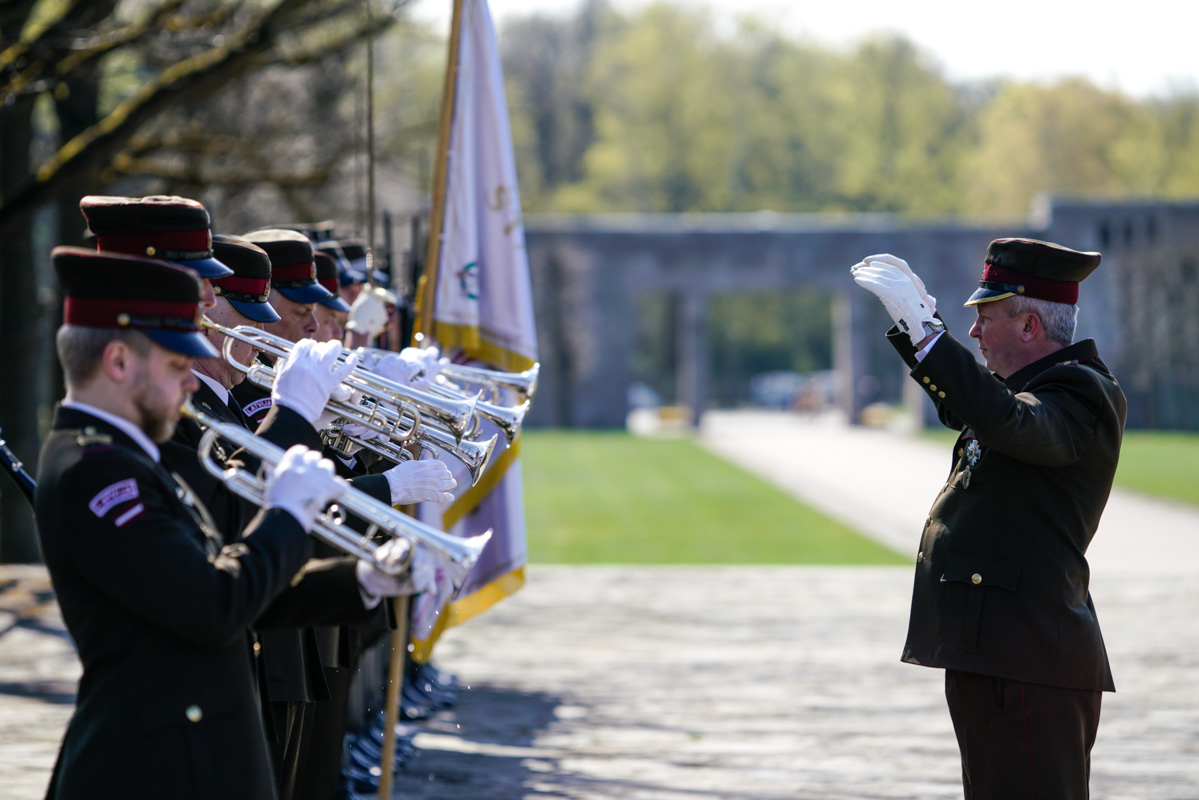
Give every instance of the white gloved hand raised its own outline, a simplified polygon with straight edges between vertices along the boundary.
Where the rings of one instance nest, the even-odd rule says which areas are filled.
[[[287,407],[298,413],[318,429],[325,426],[317,424],[331,396],[335,391],[347,395],[349,390],[340,387],[341,382],[352,372],[357,362],[357,355],[352,355],[342,364],[338,360],[342,347],[336,342],[318,343],[310,339],[303,339],[293,345],[287,357],[277,368],[277,374],[271,393],[274,404]]]
[[[447,503],[453,500],[453,495],[449,493],[456,487],[457,482],[448,466],[439,459],[405,461],[382,473],[387,478],[391,493],[391,502],[393,506],[421,502]]]
[[[418,546],[413,553],[408,570],[397,576],[390,575],[366,561],[360,560],[356,566],[356,575],[368,607],[376,606],[379,598],[415,594],[436,589],[436,561]],[[412,545],[406,539],[393,539],[376,548],[375,557],[381,564],[398,565],[405,559]]]
[[[280,462],[267,473],[264,494],[264,508],[279,508],[291,514],[306,531],[310,531],[317,515],[331,502],[344,494],[348,485],[336,477],[332,463],[317,452],[300,445],[296,445],[287,450]]]
[[[369,287],[365,287],[353,301],[346,326],[347,330],[373,337],[379,334],[387,325],[388,317],[384,297]]]
[[[916,284],[898,267],[880,262],[867,265],[855,265],[851,270],[855,283],[872,292],[881,300],[888,313],[899,329],[907,334],[915,347],[927,336],[923,326],[925,322],[936,322],[932,311],[922,298]]]
[[[866,257],[863,262],[866,265],[871,265],[876,262],[896,267],[911,279],[923,300],[934,315],[936,311],[936,298],[928,293],[924,283],[911,269],[906,261],[890,254],[879,254]]]

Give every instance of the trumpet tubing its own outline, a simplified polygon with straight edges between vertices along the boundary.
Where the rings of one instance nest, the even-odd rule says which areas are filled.
[[[405,386],[368,371],[359,365],[342,383],[346,386],[378,401],[387,402],[402,409],[408,416],[418,418],[421,414],[436,419],[460,440],[473,424],[478,396],[446,398]],[[204,327],[211,328],[231,339],[252,345],[261,351],[276,358],[286,358],[295,343],[251,326],[226,327],[205,318],[203,322]],[[273,383],[274,371],[261,365],[246,367],[230,357],[230,343],[226,341],[224,350],[225,360],[252,380],[257,373],[256,385],[262,386],[268,377]],[[354,422],[384,432],[388,432],[362,422],[357,411],[341,414]],[[348,403],[339,408],[331,401],[329,408],[340,413],[347,408],[352,410],[354,406]],[[352,356],[352,351],[343,348],[339,357],[342,362]]]
[[[521,400],[532,399],[538,389],[539,363],[535,363],[531,368],[519,373],[513,373],[448,363],[441,366],[440,373],[448,378],[479,384],[509,389],[515,392]]]
[[[390,506],[354,488],[345,481],[346,490],[338,501],[316,517],[312,534],[338,549],[367,561],[380,570],[393,575],[402,574],[408,567],[407,561],[397,564],[382,563],[377,557],[376,534],[383,534],[390,538],[405,538],[413,548],[425,547],[447,572],[456,590],[466,578],[491,535],[491,530],[468,539],[448,535],[401,513]],[[231,491],[261,506],[265,496],[265,480],[257,474],[236,466],[225,467],[217,463],[212,452],[217,438],[223,438],[254,456],[267,468],[277,465],[284,455],[283,449],[236,424],[222,422],[197,410],[189,402],[182,405],[182,413],[207,428],[200,441],[199,456],[204,468],[228,486]],[[367,523],[367,530],[360,534],[346,524],[347,514]]]

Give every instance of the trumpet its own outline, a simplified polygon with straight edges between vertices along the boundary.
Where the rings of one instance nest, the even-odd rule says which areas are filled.
[[[399,384],[357,367],[342,383],[348,387],[376,400],[372,404],[360,407],[348,402],[330,401],[329,408],[351,421],[390,436],[406,442],[414,438],[422,414],[435,419],[460,440],[473,425],[478,396],[449,399]],[[295,343],[251,326],[226,327],[205,318],[202,323],[204,327],[215,330],[233,341],[240,341],[277,358],[286,358]],[[244,366],[231,357],[231,341],[225,341],[224,352],[226,360],[256,385],[269,389],[275,376],[274,370],[261,365]],[[391,414],[384,414],[379,401],[387,401],[400,408],[398,419]],[[406,428],[401,428],[400,421],[406,417],[413,422]],[[351,355],[351,351],[343,349],[339,358],[343,361]],[[364,419],[362,408],[370,409]]]
[[[427,422],[422,422],[416,433],[414,444],[423,452],[445,452],[461,462],[466,466],[472,479],[472,485],[477,483],[497,443],[498,434],[485,441],[474,441],[466,438],[459,440],[452,434]],[[345,430],[345,420],[339,420],[320,433],[326,444],[344,456],[352,454],[351,444],[365,448],[397,463],[413,459],[413,453],[404,446],[391,441],[381,441],[350,435]],[[387,409],[382,409],[380,413],[388,413]]]
[[[509,444],[513,441],[519,432],[525,415],[530,407],[530,401],[526,400],[518,406],[502,406],[478,400],[475,405],[477,416],[471,428],[465,436],[470,437],[477,435],[480,426],[477,417],[483,417],[497,425],[504,434]],[[430,393],[447,399],[461,396],[461,393],[450,388],[436,383],[430,383]]]
[[[424,547],[447,572],[455,590],[461,586],[492,534],[491,530],[469,538],[461,538],[448,535],[405,515],[338,478],[346,487],[345,494],[316,518],[311,534],[341,551],[364,560],[385,573],[398,576],[408,569],[416,547]],[[265,469],[277,465],[285,454],[283,449],[236,424],[222,422],[196,409],[187,401],[180,411],[207,429],[201,439],[198,450],[201,465],[236,494],[260,506],[264,503],[266,483],[261,474],[236,466],[222,467],[213,456],[213,448],[218,438],[226,440],[257,458]],[[389,564],[378,560],[375,537],[379,534],[405,539],[411,546],[404,561],[398,564]],[[351,515],[367,523],[367,530],[361,534],[348,526],[347,518]]]
[[[521,373],[510,373],[451,364],[443,364],[438,374],[478,384],[498,395],[500,389],[513,389],[523,402],[515,406],[504,406],[475,399],[475,418],[470,429],[463,435],[467,438],[472,438],[479,432],[478,416],[488,419],[500,428],[510,444],[518,434],[531,402],[531,395],[536,392],[539,364],[535,364],[531,369]],[[447,379],[443,385],[434,379],[430,384],[429,393],[448,401],[460,400],[471,395]],[[395,353],[375,348],[357,348],[360,359],[358,368],[374,376],[375,360]]]
[[[517,373],[499,371],[450,363],[441,365],[440,373],[448,378],[487,386],[508,389],[515,392],[521,401],[532,399],[538,389],[539,363],[535,363],[530,369]]]

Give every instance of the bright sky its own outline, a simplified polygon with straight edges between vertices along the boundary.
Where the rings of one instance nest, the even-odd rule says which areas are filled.
[[[1189,0],[1141,0],[1132,5],[1055,0],[1007,0],[1001,3],[948,2],[941,0],[671,0],[677,4],[703,4],[712,9],[719,21],[730,23],[745,12],[775,22],[793,36],[835,47],[846,46],[875,31],[900,31],[939,61],[951,81],[973,80],[998,75],[1045,82],[1067,75],[1084,75],[1103,88],[1122,90],[1137,97],[1183,89],[1199,91],[1199,37],[1199,4]],[[580,0],[488,0],[501,36],[505,16],[533,13],[562,14],[576,10]],[[414,15],[447,27],[451,0],[415,0]],[[647,4],[649,0],[612,0],[617,9],[632,10]]]

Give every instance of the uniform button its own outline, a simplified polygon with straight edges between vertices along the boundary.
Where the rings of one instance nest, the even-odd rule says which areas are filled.
[[[938,397],[941,398],[945,398],[947,394],[943,391],[942,391],[938,393]]]
[[[926,376],[922,378],[923,382],[923,383],[927,384],[931,381],[930,377]]]
[[[202,710],[198,705],[192,705],[187,708],[185,713],[188,720],[194,723],[201,721],[203,715]]]
[[[921,550],[918,554],[917,562],[922,564],[923,558],[923,553]]]
[[[971,581],[975,586],[981,583],[983,579],[980,573],[974,573],[971,577]]]
[[[937,390],[937,386],[935,384],[931,384],[929,387],[930,391],[935,391]]]
[[[254,656],[259,656],[261,651],[261,646],[260,642],[254,642],[252,648]]]

